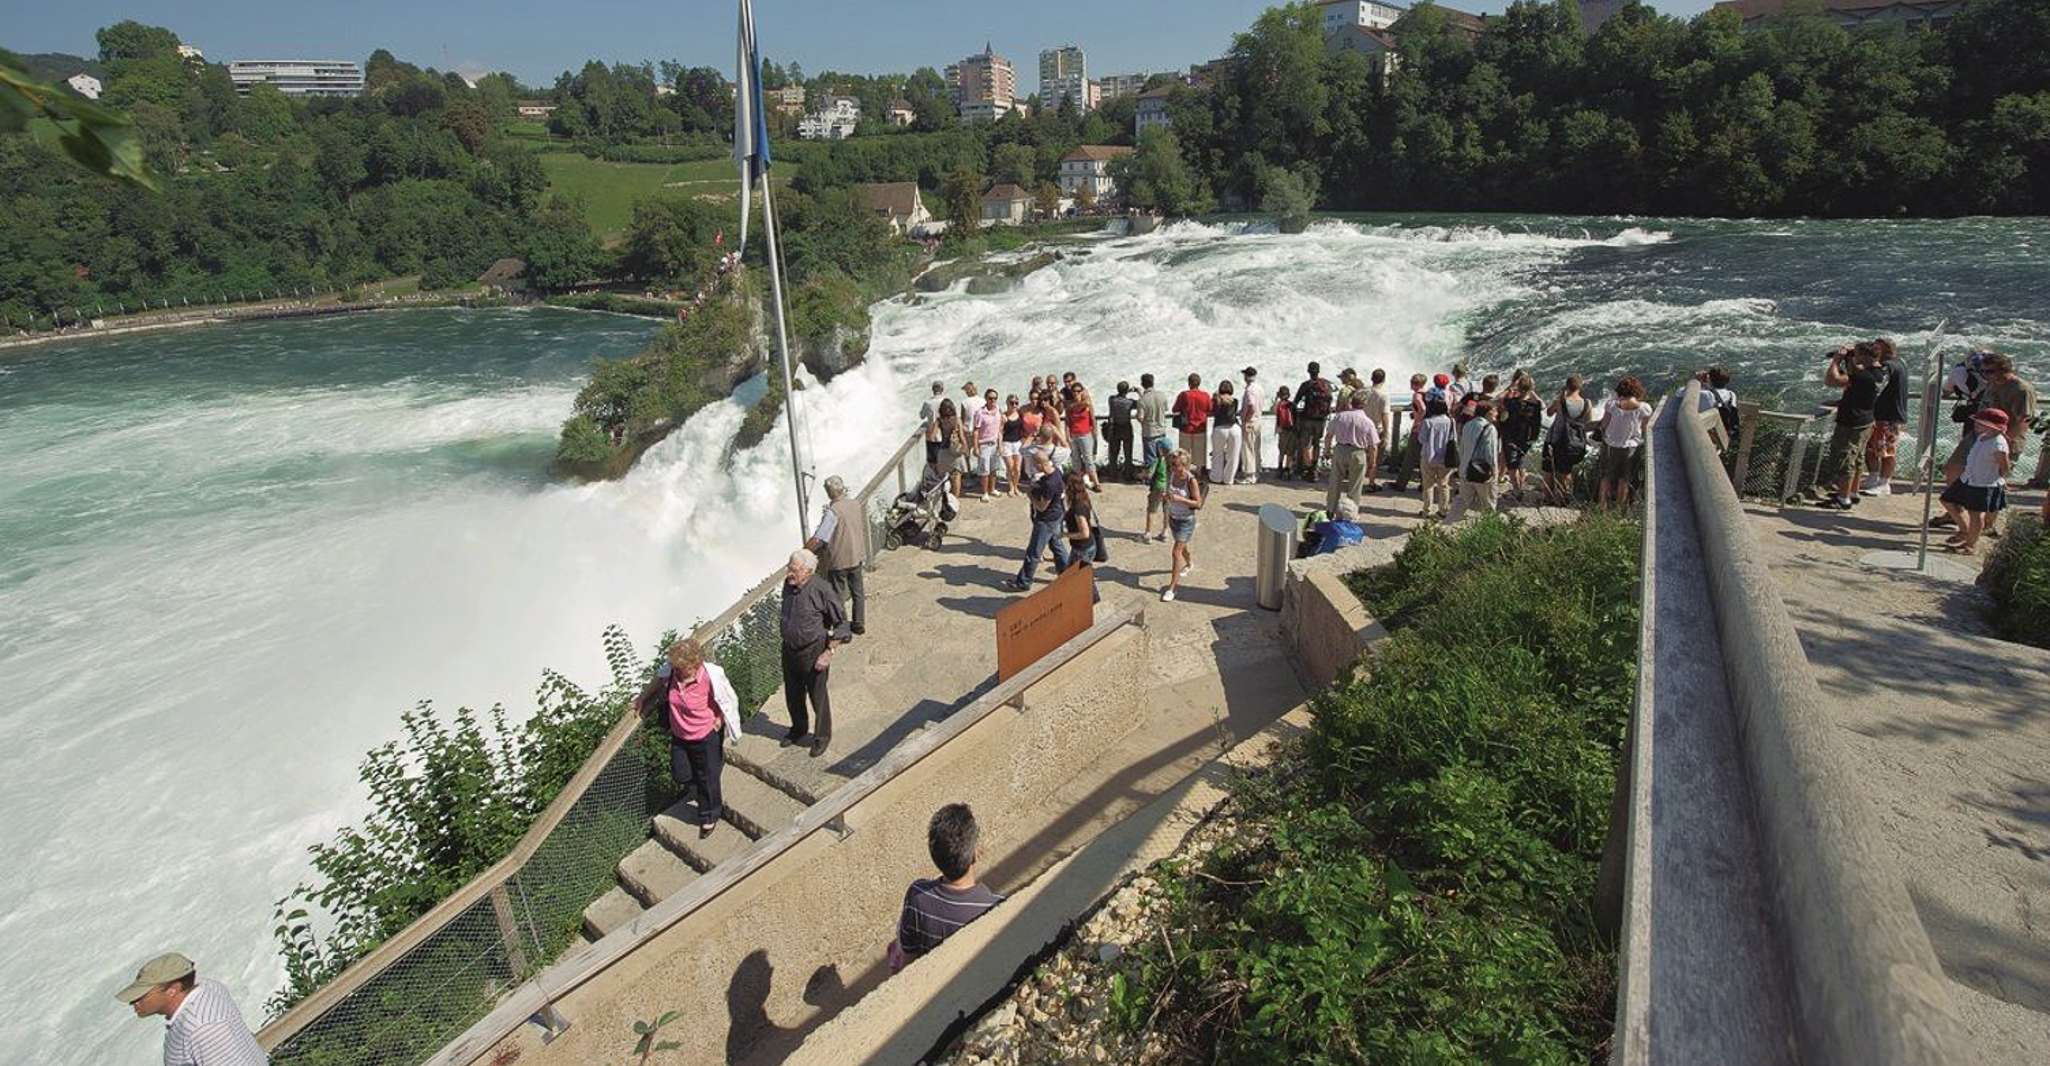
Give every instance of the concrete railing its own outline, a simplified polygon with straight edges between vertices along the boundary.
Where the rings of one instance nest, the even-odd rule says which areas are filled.
[[[730,934],[733,908],[745,905],[730,898],[755,875],[780,880],[769,868],[820,861],[819,849],[870,830],[870,819],[858,809],[936,757],[974,748],[980,758],[1020,759],[1016,744],[994,753],[967,739],[1001,712],[1030,711],[1026,697],[1039,685],[1060,681],[1062,670],[1129,628],[1143,636],[1144,607],[1127,607],[1102,617],[1094,625],[957,712],[900,743],[873,766],[805,810],[793,823],[764,837],[597,942],[569,951],[554,965],[509,991],[490,1013],[426,1061],[433,1066],[462,1066],[477,1061],[528,1019],[576,996],[579,989],[646,949],[696,915],[716,909],[715,921]],[[1129,693],[1107,692],[1103,677],[1091,676],[1083,689],[1099,713],[1122,720]],[[743,946],[758,951],[776,936],[792,932],[773,922],[742,928]],[[1064,721],[1059,735],[1081,752],[1096,752],[1095,732]],[[1132,680],[1128,655],[1120,655],[1104,676]],[[874,930],[863,928],[855,935],[874,953]],[[917,836],[930,809],[922,809],[920,824],[904,835]],[[1034,731],[1053,731],[1054,722],[1033,725]],[[1025,768],[1011,765],[1008,776],[1016,780]],[[564,1008],[570,1024],[579,1021],[576,1011]],[[813,938],[828,931],[820,928],[799,934]],[[882,846],[873,840],[863,851]]]
[[[1698,384],[1690,383],[1662,405],[1649,442],[1641,672],[1622,789],[1621,942],[1614,1063],[1802,1062],[1870,1066],[1917,1066],[1970,1061],[1969,1046],[1935,953],[1883,848],[1792,626],[1710,434],[1714,413],[1697,414]]]

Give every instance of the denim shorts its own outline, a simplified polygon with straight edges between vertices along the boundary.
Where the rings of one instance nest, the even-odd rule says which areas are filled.
[[[1170,515],[1167,520],[1169,529],[1174,542],[1186,544],[1191,541],[1196,528],[1196,516],[1176,517]]]

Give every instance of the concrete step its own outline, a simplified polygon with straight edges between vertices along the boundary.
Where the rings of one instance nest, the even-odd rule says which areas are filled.
[[[854,745],[852,741],[836,738],[832,747],[821,757],[813,759],[805,746],[780,747],[781,729],[770,735],[747,735],[738,746],[727,750],[728,764],[800,800],[806,805],[816,802],[842,785],[849,779],[829,771]]]
[[[779,830],[790,824],[808,805],[746,772],[724,774],[721,781],[724,806],[724,820],[738,827],[752,837],[759,838]]]
[[[649,839],[619,863],[617,873],[619,884],[644,907],[651,907],[697,878],[698,872],[658,839]]]
[[[644,910],[643,906],[621,887],[615,886],[585,909],[582,923],[585,936],[592,941],[600,939],[615,929],[634,919]]]
[[[753,839],[736,826],[727,823],[718,826],[710,837],[700,840],[695,804],[682,800],[653,818],[654,837],[692,867],[701,872],[707,872],[728,859],[743,852],[753,843]],[[744,776],[736,772],[732,777]]]

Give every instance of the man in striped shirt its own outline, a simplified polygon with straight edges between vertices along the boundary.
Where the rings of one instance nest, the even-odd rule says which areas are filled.
[[[214,979],[198,979],[193,961],[175,952],[156,957],[143,965],[132,982],[118,992],[116,998],[130,1006],[138,1017],[162,1016],[167,1019],[163,1059],[165,1066],[268,1066],[269,1059],[252,1035],[226,988]]]
[[[980,858],[979,828],[968,805],[957,803],[943,807],[932,817],[928,831],[929,851],[941,877],[916,880],[908,887],[899,921],[897,940],[892,943],[889,956],[893,971],[936,948],[945,939],[1005,899],[976,881],[975,868]]]

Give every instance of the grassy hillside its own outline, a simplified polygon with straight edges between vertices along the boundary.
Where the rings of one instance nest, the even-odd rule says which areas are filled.
[[[673,164],[618,163],[592,159],[574,152],[543,152],[539,157],[551,191],[577,196],[584,202],[587,220],[602,239],[612,237],[626,230],[635,200],[658,193],[729,198],[737,196],[737,171],[731,160],[719,159]],[[779,164],[774,172],[779,189],[794,176],[795,164]]]

